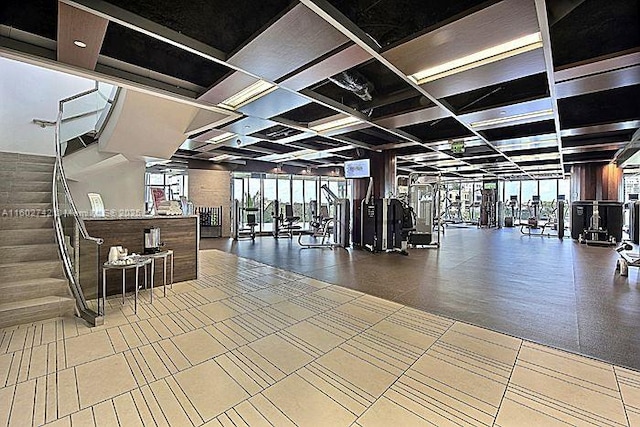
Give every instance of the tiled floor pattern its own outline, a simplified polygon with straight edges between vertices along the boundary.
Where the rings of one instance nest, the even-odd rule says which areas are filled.
[[[0,425],[113,426],[270,426],[330,426],[495,425],[499,426],[542,425],[640,425],[640,373],[560,351],[434,315],[218,251],[202,251],[200,280],[176,284],[166,298],[156,297],[152,306],[144,294],[136,316],[132,311],[132,301],[123,307],[117,297],[109,301],[105,326],[91,329],[71,317],[0,330]]]

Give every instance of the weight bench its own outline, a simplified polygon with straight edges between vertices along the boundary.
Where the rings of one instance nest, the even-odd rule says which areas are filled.
[[[293,209],[292,205],[287,204],[289,205],[285,205],[285,213],[284,217],[282,221],[281,230],[285,233],[291,238],[293,235],[294,230],[301,230],[301,226],[297,224],[301,217],[293,215]]]
[[[616,266],[616,271],[619,271],[620,276],[628,276],[628,267],[640,267],[640,253],[634,253],[628,252],[634,248],[631,244],[625,242],[616,249],[616,251],[620,257],[617,261]]]

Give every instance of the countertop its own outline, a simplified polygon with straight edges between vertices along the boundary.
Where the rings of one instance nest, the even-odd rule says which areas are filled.
[[[150,215],[146,216],[135,216],[113,217],[93,217],[83,218],[84,221],[113,221],[120,220],[118,221],[127,220],[145,220],[168,219],[177,219],[194,218],[198,218],[198,215]]]

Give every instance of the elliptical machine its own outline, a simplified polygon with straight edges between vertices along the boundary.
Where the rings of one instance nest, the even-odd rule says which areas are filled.
[[[518,204],[518,195],[511,195],[509,200],[506,205],[509,210],[510,215],[506,216],[505,214],[504,225],[506,227],[515,227],[515,218],[516,208]]]

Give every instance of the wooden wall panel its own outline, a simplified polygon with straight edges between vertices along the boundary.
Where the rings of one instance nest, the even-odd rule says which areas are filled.
[[[572,168],[572,192],[573,200],[609,200],[618,201],[622,199],[622,178],[623,174],[621,169],[612,164],[586,164],[582,165],[574,165]]]
[[[164,248],[174,250],[174,282],[196,279],[198,270],[197,233],[198,217],[163,217],[138,219],[93,219],[84,221],[90,235],[103,238],[104,242],[100,250],[100,265],[108,260],[108,253],[111,246],[122,246],[128,249],[129,253],[142,253],[144,245],[144,229],[154,226],[160,228],[161,241],[165,243]],[[87,299],[95,298],[97,294],[97,286],[102,277],[97,278],[96,265],[96,245],[90,242],[82,241],[80,249],[80,282]],[[121,271],[107,271],[107,295],[120,294],[122,289]],[[162,293],[162,260],[156,260],[156,267],[154,279],[154,288],[158,288]],[[127,292],[134,291],[134,270],[128,270],[126,278]],[[141,269],[140,274],[140,283],[143,283],[144,277]],[[167,280],[169,280],[170,269],[168,264],[168,271]]]

